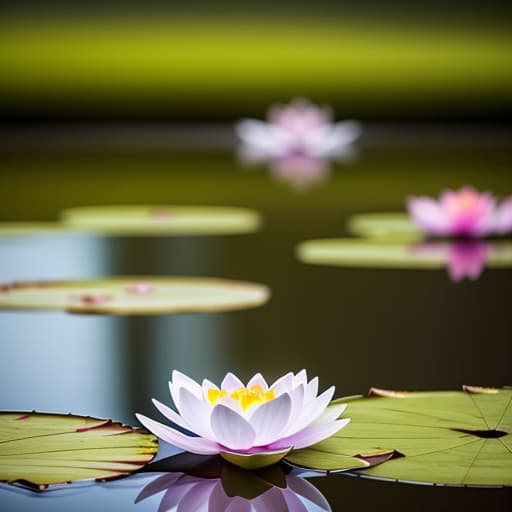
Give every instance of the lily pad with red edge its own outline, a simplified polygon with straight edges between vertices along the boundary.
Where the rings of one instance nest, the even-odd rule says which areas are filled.
[[[68,209],[61,213],[62,224],[69,229],[98,234],[144,236],[183,235],[214,235],[248,233],[258,230],[261,225],[261,217],[256,211],[246,208],[218,206],[193,206],[162,205],[158,206],[92,206]]]
[[[371,397],[351,397],[335,401],[349,404],[343,415],[351,418],[351,422],[337,434],[307,450],[313,450],[310,457],[306,450],[302,455],[302,464],[315,469],[317,453],[324,453],[329,456],[352,457],[362,454],[367,457],[387,451],[394,454],[390,459],[380,464],[350,472],[355,475],[403,482],[442,485],[465,486],[512,486],[512,388],[501,389],[472,386],[465,386],[463,391],[402,392],[373,389]],[[287,457],[293,463],[293,458]]]
[[[103,480],[116,478],[128,475],[142,468],[155,457],[158,447],[156,437],[141,430],[107,420],[80,416],[30,412],[0,412],[0,481],[24,485],[36,489],[43,489],[51,485],[86,480]]]
[[[167,314],[187,312],[212,312],[241,309],[260,306],[268,300],[270,293],[267,287],[260,284],[212,278],[176,277],[125,277],[91,280],[22,282],[0,285],[0,309],[33,310],[59,310],[74,313],[111,314],[121,315],[152,314]]]

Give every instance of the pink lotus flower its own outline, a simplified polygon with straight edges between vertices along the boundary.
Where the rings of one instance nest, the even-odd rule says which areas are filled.
[[[253,119],[243,119],[236,124],[236,132],[242,143],[240,153],[243,159],[248,162],[269,161],[274,174],[289,181],[294,185],[298,183],[300,188],[305,184],[321,181],[326,177],[329,166],[328,161],[333,158],[351,158],[354,153],[353,143],[361,134],[360,124],[354,120],[332,123],[332,111],[327,107],[318,107],[304,99],[296,99],[287,105],[275,105],[268,111],[267,122]]]
[[[145,486],[134,502],[138,503],[164,491],[158,510],[162,512],[167,512],[172,510],[188,512],[196,511],[239,512],[269,512],[277,510],[285,512],[304,512],[308,503],[316,505],[319,510],[330,512],[331,508],[323,495],[308,481],[298,476],[286,475],[286,488],[274,486],[251,499],[238,496],[229,496],[224,489],[220,477],[202,477],[178,472],[162,474]]]
[[[507,197],[499,206],[495,197],[489,193],[480,193],[471,187],[467,186],[457,191],[447,190],[443,192],[438,200],[427,197],[410,197],[407,203],[409,213],[416,226],[428,235],[437,236],[471,237],[475,238],[498,234],[498,235],[512,232],[512,196]]]
[[[318,396],[318,377],[308,381],[306,371],[302,371],[296,374],[288,373],[269,386],[261,374],[255,374],[245,386],[232,372],[227,374],[219,387],[205,379],[202,386],[178,371],[173,371],[170,392],[178,412],[153,399],[158,410],[176,425],[196,435],[192,437],[140,414],[136,416],[142,424],[162,440],[189,452],[205,455],[219,454],[227,460],[241,466],[253,469],[275,463],[293,449],[300,449],[317,443],[333,435],[348,423],[349,419],[338,419],[346,406],[342,404],[327,408],[334,394],[333,386]]]

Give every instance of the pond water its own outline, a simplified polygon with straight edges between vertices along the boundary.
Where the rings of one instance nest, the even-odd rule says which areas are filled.
[[[311,376],[319,375],[321,389],[336,385],[336,397],[366,393],[371,386],[403,390],[460,389],[463,384],[498,386],[510,384],[511,339],[510,304],[512,268],[486,268],[476,281],[452,282],[446,269],[384,269],[305,265],[294,256],[295,246],[304,239],[346,236],[346,222],[351,214],[378,211],[400,211],[408,194],[436,195],[441,189],[469,184],[504,195],[512,191],[512,152],[505,145],[457,140],[453,143],[369,144],[354,161],[334,164],[319,182],[300,188],[262,166],[248,167],[227,150],[125,151],[121,152],[66,150],[55,152],[19,149],[3,150],[0,183],[5,196],[0,208],[1,221],[53,221],[64,208],[98,204],[201,204],[250,207],[260,212],[264,221],[261,230],[248,234],[173,237],[51,234],[0,239],[0,281],[93,278],[120,275],[182,275],[219,277],[261,283],[271,288],[272,296],[266,306],[238,311],[146,316],[92,316],[50,312],[0,312],[1,349],[0,368],[0,410],[66,412],[109,418],[136,426],[135,411],[157,418],[151,397],[171,405],[167,383],[172,369],[177,369],[200,381],[204,376],[217,383],[228,370],[245,379],[260,370],[270,381],[291,370],[306,368]],[[338,476],[310,479],[335,510],[501,510],[510,505],[510,490],[437,487],[401,484]],[[143,487],[158,475],[143,474],[104,484],[77,485],[40,494],[4,486],[0,488],[1,511],[115,510],[158,511],[162,493],[134,504]],[[159,457],[172,453],[165,447]]]

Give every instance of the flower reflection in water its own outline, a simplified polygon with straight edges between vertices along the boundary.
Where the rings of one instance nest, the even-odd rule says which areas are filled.
[[[135,500],[136,503],[163,492],[157,512],[281,512],[332,511],[324,496],[311,483],[299,476],[285,473],[283,466],[277,465],[258,471],[250,471],[231,465],[217,456],[209,457],[182,454],[157,462],[147,467],[148,471],[163,470],[166,466],[174,471],[161,474],[144,487]]]
[[[460,282],[466,278],[473,281],[477,280],[484,270],[486,263],[492,252],[492,244],[483,241],[473,240],[460,240],[448,243],[438,242],[425,243],[420,245],[414,246],[412,254],[417,256],[424,255],[439,255],[446,261],[446,265],[450,279],[454,282]]]
[[[295,99],[287,105],[275,105],[269,109],[266,122],[253,119],[243,119],[236,124],[236,132],[241,141],[240,156],[245,162],[252,163],[268,162],[273,175],[299,189],[303,189],[313,184],[324,181],[329,177],[330,161],[334,159],[347,161],[353,159],[356,153],[354,143],[361,133],[360,123],[351,120],[334,123],[332,110],[328,107],[319,107],[304,99]]]

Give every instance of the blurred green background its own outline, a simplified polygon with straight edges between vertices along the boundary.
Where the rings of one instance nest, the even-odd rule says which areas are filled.
[[[0,105],[6,120],[96,119],[206,121],[229,121],[244,115],[262,115],[269,103],[302,96],[333,105],[339,116],[384,120],[434,119],[453,120],[508,120],[512,111],[512,35],[510,31],[510,8],[498,2],[383,2],[365,0],[360,2],[339,2],[335,7],[326,2],[260,2],[256,3],[216,2],[173,3],[165,2],[17,2],[0,9]]]

